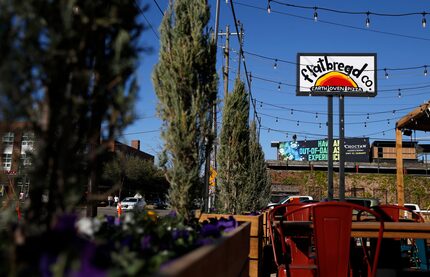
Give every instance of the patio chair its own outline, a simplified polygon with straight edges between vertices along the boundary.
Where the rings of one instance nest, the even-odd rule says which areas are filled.
[[[275,207],[269,214],[268,219],[273,224],[269,224],[270,230],[270,236],[272,240],[272,246],[274,254],[274,259],[278,272],[278,276],[286,276],[286,270],[285,265],[289,264],[288,270],[290,271],[288,276],[297,276],[310,277],[315,276],[314,272],[306,270],[301,270],[301,265],[305,264],[307,268],[312,265],[316,268],[311,249],[312,247],[312,240],[310,234],[304,234],[294,237],[294,241],[290,236],[284,236],[281,225],[285,221],[310,221],[310,209],[301,209],[300,211],[290,215],[287,214],[306,205],[302,203],[289,203]],[[279,221],[278,225],[274,226],[273,222]],[[297,268],[293,267],[297,264]],[[275,227],[275,233],[273,230]]]
[[[373,260],[370,273],[371,276],[375,276],[377,267],[384,227],[383,222],[379,214],[368,208],[350,203],[340,202],[323,202],[303,206],[288,212],[283,215],[287,219],[297,213],[303,213],[304,209],[310,212],[313,228],[312,233],[313,245],[315,249],[314,256],[309,256],[305,259],[305,263],[301,264],[286,261],[282,264],[278,264],[278,276],[306,276],[303,274],[309,274],[313,276],[327,277],[346,276],[350,275],[350,266],[349,259],[350,255],[351,233],[353,210],[361,211],[364,210],[375,217],[380,223],[376,248],[372,256]],[[282,241],[295,240],[295,236],[291,236],[287,239],[281,225],[276,229],[280,237],[283,251],[286,251],[286,244]]]
[[[406,239],[397,240],[397,244],[400,244],[400,249],[401,253],[410,253],[411,257],[409,263],[414,266],[418,266],[423,270],[429,270],[429,250],[427,246],[427,241],[424,239],[418,239],[412,240],[412,243],[408,243]],[[421,223],[425,221],[423,217],[419,214],[405,207],[396,205],[379,205],[377,206],[371,207],[377,212],[381,214],[385,221],[389,221],[398,222],[404,220],[411,220],[418,223]],[[390,259],[386,262],[382,261],[381,260],[382,264],[387,263],[392,263],[392,259]],[[401,266],[402,261],[398,261],[397,265]],[[396,247],[394,242],[391,243]],[[397,251],[394,248],[393,251]]]

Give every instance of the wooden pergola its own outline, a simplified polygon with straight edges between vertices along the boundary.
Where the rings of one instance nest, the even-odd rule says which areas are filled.
[[[397,191],[397,195],[398,205],[404,206],[404,172],[403,161],[402,136],[403,132],[410,132],[413,130],[426,131],[430,131],[430,101],[421,105],[396,122],[396,159]]]

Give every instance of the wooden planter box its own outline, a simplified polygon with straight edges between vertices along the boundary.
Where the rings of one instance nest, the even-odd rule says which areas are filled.
[[[221,276],[232,277],[249,277],[249,259],[248,261],[249,245],[250,223],[243,223],[237,228],[213,244],[203,246],[173,261],[164,267],[152,276],[159,277],[217,277]]]
[[[250,222],[251,225],[251,229],[249,237],[249,243],[250,247],[249,252],[249,277],[258,277],[262,276],[262,254],[264,234],[263,221],[263,215],[257,215],[253,216],[249,215],[232,215],[237,221],[242,222]],[[222,217],[227,218],[231,215],[223,214],[201,214],[199,221],[203,221],[209,218],[218,218]]]

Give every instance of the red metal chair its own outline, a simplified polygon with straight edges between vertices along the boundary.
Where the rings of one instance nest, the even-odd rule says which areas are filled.
[[[351,231],[353,210],[361,211],[363,210],[372,215],[380,222],[379,233],[375,251],[373,255],[373,263],[371,269],[371,276],[375,276],[377,267],[383,233],[384,224],[379,214],[368,208],[350,203],[338,202],[322,202],[303,206],[285,213],[283,218],[288,218],[292,216],[296,213],[301,213],[305,210],[309,211],[312,218],[313,232],[313,236],[315,251],[314,264],[307,263],[312,260],[312,257],[308,257],[304,264],[290,263],[285,259],[284,264],[278,264],[278,276],[304,276],[304,272],[313,276],[327,277],[348,276],[349,272],[349,266]],[[285,235],[284,234],[287,230],[282,230],[282,224],[278,224],[276,230],[280,238],[283,252],[286,251]],[[291,236],[290,240],[295,240],[295,236]],[[293,271],[302,273],[294,275]]]
[[[295,264],[300,267],[304,264],[306,265],[306,269],[310,266],[314,265],[314,260],[311,254],[312,240],[310,235],[305,235],[295,236],[294,240],[288,236],[284,236],[281,225],[283,221],[310,221],[310,209],[302,209],[294,214],[288,215],[286,214],[304,206],[306,204],[300,203],[289,203],[287,204],[279,205],[269,212],[269,224],[270,237],[271,237],[275,263],[278,269],[278,276],[286,276],[286,265],[288,264],[289,276],[314,277],[315,273],[308,270],[302,270],[299,268],[294,268]],[[274,221],[279,221],[279,224],[274,226]]]
[[[424,222],[424,218],[421,215],[402,206],[383,204],[385,205],[380,205],[372,207],[372,209],[379,213],[384,219],[385,221],[389,221],[398,222],[402,220],[406,220],[410,219],[407,215],[410,214],[413,221],[418,222]]]

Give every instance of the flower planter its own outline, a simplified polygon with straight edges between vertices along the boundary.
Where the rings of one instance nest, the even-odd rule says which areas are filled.
[[[250,247],[249,252],[249,277],[257,277],[262,276],[262,254],[264,234],[263,221],[263,215],[232,215],[235,219],[240,222],[248,222],[251,224],[251,228],[249,238],[249,243]],[[231,215],[223,214],[201,214],[200,221],[203,221],[209,218],[218,218],[223,217],[227,218]]]
[[[220,239],[213,244],[203,246],[175,260],[164,266],[153,276],[158,277],[214,277],[218,276],[233,277],[245,277],[249,276],[249,262],[248,258],[249,248],[249,236],[251,227],[250,223],[244,222],[237,228]]]

